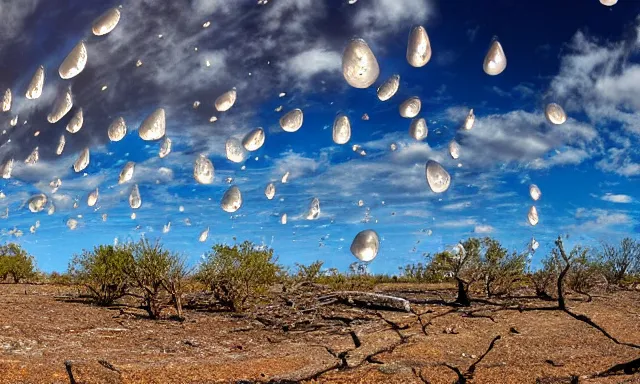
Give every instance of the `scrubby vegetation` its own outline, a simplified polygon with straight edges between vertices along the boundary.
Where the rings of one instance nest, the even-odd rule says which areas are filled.
[[[5,281],[10,277],[14,283],[19,283],[36,277],[36,272],[34,258],[25,251],[20,245],[13,243],[9,243],[4,245],[0,246],[0,280]]]

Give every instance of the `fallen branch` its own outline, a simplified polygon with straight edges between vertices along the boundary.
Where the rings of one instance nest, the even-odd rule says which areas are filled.
[[[120,373],[120,370],[107,361],[105,360],[98,360],[98,363],[104,367],[115,372]]]
[[[375,309],[395,310],[398,311],[410,312],[411,309],[409,301],[403,298],[374,293],[354,291],[340,291],[318,298],[321,300],[335,298],[342,303],[350,305]]]
[[[630,375],[640,372],[640,358],[635,359],[625,363],[617,364],[602,372],[596,375],[595,377],[603,377],[621,374]]]

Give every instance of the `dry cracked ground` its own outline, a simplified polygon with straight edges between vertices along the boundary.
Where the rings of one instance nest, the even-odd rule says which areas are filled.
[[[100,308],[75,299],[78,288],[46,285],[0,285],[0,383],[296,383],[587,383],[640,383],[640,291],[604,292],[589,302],[579,297],[569,297],[568,306],[577,317],[553,308],[554,303],[521,295],[517,298],[475,301],[471,308],[457,308],[447,304],[456,292],[441,286],[395,284],[376,287],[376,291],[410,299],[411,313],[358,307],[339,301],[317,286],[302,287],[293,292],[273,294],[268,300],[242,316],[208,309],[194,298],[185,322],[147,320],[139,311],[126,307]],[[588,318],[601,329],[588,324]]]

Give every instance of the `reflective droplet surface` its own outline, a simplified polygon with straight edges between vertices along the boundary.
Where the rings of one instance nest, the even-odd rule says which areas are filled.
[[[92,30],[93,34],[97,36],[101,36],[107,34],[113,30],[117,25],[120,19],[120,11],[116,8],[111,8],[104,13],[96,19],[94,21],[92,25]]]
[[[72,218],[68,219],[66,224],[67,226],[70,230],[74,230],[77,228],[78,222],[76,219]]]
[[[501,45],[497,39],[494,39],[484,59],[483,65],[483,69],[486,74],[493,76],[498,75],[504,71],[507,65],[507,60],[505,54]]]
[[[165,135],[166,125],[165,115],[165,111],[162,107],[156,110],[145,119],[138,130],[139,135],[143,140],[148,141],[157,140],[161,138]]]
[[[118,117],[109,125],[108,130],[108,134],[109,140],[113,142],[117,142],[121,140],[126,136],[127,130],[126,123],[123,117]]]
[[[130,193],[129,198],[129,204],[132,209],[138,209],[141,205],[141,198],[138,186],[137,184],[134,184]]]
[[[201,232],[199,236],[199,240],[200,242],[204,242],[207,240],[209,233],[209,227],[206,228],[206,229]]]
[[[467,130],[468,130],[472,129],[474,124],[475,120],[474,110],[472,109],[471,108],[467,116],[463,125],[464,129]]]
[[[172,140],[167,137],[166,136],[162,143],[159,152],[159,157],[162,158],[166,157],[171,151],[172,145]]]
[[[5,92],[2,103],[2,110],[3,112],[7,112],[11,109],[12,99],[12,94],[10,89],[8,88]]]
[[[137,216],[135,212],[132,212],[130,216],[131,220],[135,220]]]
[[[563,124],[567,120],[567,116],[563,108],[559,105],[555,103],[549,103],[545,109],[545,115],[548,121],[554,125],[558,125]]]
[[[264,193],[268,200],[272,200],[274,197],[276,192],[276,188],[274,183],[269,183],[266,187]]]
[[[351,128],[349,119],[346,115],[340,114],[335,119],[333,125],[333,131],[332,136],[335,143],[340,145],[345,144],[350,140],[351,134]]]
[[[612,6],[616,4],[617,4],[618,0],[600,0],[600,3],[603,5],[608,6]]]
[[[12,159],[8,159],[2,166],[2,178],[7,179],[11,178],[11,176],[14,164],[14,160]]]
[[[534,184],[531,184],[529,188],[530,198],[531,196],[532,200],[537,201],[541,196],[541,192],[538,186]]]
[[[45,78],[44,67],[40,66],[35,72],[30,82],[26,92],[26,98],[31,100],[39,98],[41,96],[43,88]]]
[[[75,133],[79,131],[82,127],[84,121],[82,108],[80,108],[70,120],[66,127],[66,130],[71,133]]]
[[[421,109],[421,100],[417,97],[411,97],[406,100],[400,104],[399,108],[399,112],[402,117],[407,118],[412,118],[416,117],[419,113]]]
[[[96,189],[90,192],[88,196],[87,203],[89,207],[94,207],[97,202],[99,196],[99,192],[97,187]]]
[[[300,109],[295,109],[290,111],[281,117],[279,121],[281,127],[284,131],[289,132],[295,132],[300,129],[303,123],[303,111]]]
[[[33,165],[37,163],[39,159],[39,147],[36,147],[25,160],[25,163],[29,165]]]
[[[342,69],[343,75],[348,84],[356,88],[367,88],[373,84],[377,79],[380,71],[378,63],[375,56],[367,44],[363,39],[352,39],[348,44],[343,53],[342,60]]]
[[[412,29],[410,33],[407,46],[406,57],[409,64],[414,67],[422,67],[428,63],[432,55],[432,50],[429,38],[425,28],[422,26],[417,26]]]
[[[528,213],[528,219],[529,223],[533,226],[537,225],[539,221],[538,213],[536,208],[535,206],[531,206]]]
[[[539,242],[534,238],[531,239],[530,247],[533,252],[539,248]]]
[[[65,92],[57,97],[53,108],[51,112],[47,117],[47,120],[52,124],[57,122],[65,116],[71,109],[73,105],[73,101],[70,88],[67,88]]]
[[[135,163],[130,161],[125,164],[119,175],[119,177],[118,184],[122,184],[131,180],[133,176],[135,168]]]
[[[446,191],[450,187],[451,178],[448,172],[437,162],[433,160],[429,160],[426,164],[426,176],[427,182],[429,186],[434,193],[441,193]]]
[[[90,161],[90,155],[89,148],[85,147],[81,152],[73,166],[75,172],[80,172],[85,169],[88,165]]]
[[[255,151],[262,147],[265,141],[265,134],[263,129],[259,127],[251,131],[245,135],[242,141],[243,147],[248,151]]]
[[[283,213],[280,220],[282,225],[285,225],[287,222],[287,214],[285,213]]]
[[[366,262],[372,261],[377,255],[379,250],[380,242],[378,234],[372,230],[363,230],[356,235],[350,247],[350,250],[353,255],[361,261]]]
[[[449,144],[449,150],[450,156],[454,159],[458,159],[460,155],[460,147],[458,143],[454,140],[452,140]]]
[[[364,201],[363,200],[359,200],[357,204],[360,208],[361,207],[364,205]]]
[[[290,175],[290,173],[288,170],[283,176],[281,180],[282,184],[287,183],[288,179]]]
[[[76,76],[83,71],[86,65],[87,61],[87,50],[84,41],[80,41],[71,51],[67,56],[62,63],[59,68],[59,74],[62,79],[70,79]]]
[[[390,146],[390,150],[392,151],[396,151],[397,149],[397,144],[395,143],[391,143]]]
[[[235,102],[237,97],[237,93],[235,87],[219,96],[215,101],[215,107],[218,112],[224,112],[229,110],[233,106]]]
[[[307,213],[306,214],[306,219],[309,220],[314,220],[318,218],[320,214],[321,210],[320,209],[320,202],[318,198],[313,198],[309,205],[309,208]]]
[[[161,231],[165,234],[169,232],[171,227],[171,222],[169,222],[165,225],[163,225],[163,230]]]
[[[48,200],[46,195],[42,194],[38,194],[33,196],[29,199],[28,206],[29,210],[34,213],[42,211],[47,203]]]
[[[400,82],[400,77],[398,74],[394,74],[381,85],[379,87],[377,90],[377,95],[380,101],[386,101],[395,95],[399,88]]]
[[[11,119],[10,124],[13,128],[14,127],[17,125],[18,119],[18,115],[17,115],[12,119]]]
[[[103,213],[101,216],[103,222],[106,222],[108,217],[107,213]]]
[[[361,118],[364,121],[368,121],[370,118],[368,114],[366,113],[364,113]]]
[[[226,155],[227,159],[235,163],[239,163],[244,162],[246,153],[242,144],[237,138],[232,137],[227,140],[225,144]]]
[[[427,137],[428,133],[428,129],[426,121],[424,118],[413,119],[410,125],[409,135],[416,140],[421,141]]]
[[[234,185],[229,188],[224,194],[221,201],[221,207],[225,212],[232,213],[237,211],[242,205],[242,196],[240,191],[238,187]]]
[[[214,167],[212,162],[208,158],[201,154],[196,159],[194,163],[194,169],[193,174],[196,181],[201,184],[212,184],[214,177]]]

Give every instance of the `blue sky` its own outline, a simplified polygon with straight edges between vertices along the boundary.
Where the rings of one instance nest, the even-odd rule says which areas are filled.
[[[41,270],[64,270],[72,254],[101,243],[160,237],[169,248],[184,253],[194,265],[213,243],[245,239],[272,246],[284,265],[324,260],[326,266],[344,269],[355,259],[348,250],[353,238],[361,229],[376,229],[382,240],[379,255],[370,265],[371,271],[394,273],[400,265],[421,260],[423,252],[436,252],[469,236],[495,236],[511,249],[525,251],[532,237],[541,242],[533,264],[548,252],[558,234],[569,235],[569,242],[591,245],[640,233],[640,2],[625,0],[609,8],[597,0],[555,1],[509,1],[361,0],[357,1],[273,0],[262,6],[254,1],[193,0],[178,4],[148,0],[126,1],[68,1],[64,7],[42,0],[27,0],[0,5],[0,91],[10,88],[14,97],[10,112],[1,113],[0,160],[16,159],[11,180],[1,179],[0,212],[9,216],[0,220],[2,241],[17,241],[35,256]],[[341,73],[341,52],[353,36],[365,39],[380,63],[380,78],[368,89],[349,88]],[[157,107],[166,109],[166,134],[173,142],[172,152],[165,159],[157,157],[161,142],[142,141],[136,129]],[[238,164],[225,159],[225,141],[231,137],[240,138],[258,126],[266,131],[265,145]],[[425,26],[434,52],[429,64],[413,69],[404,58],[409,30],[416,25]],[[419,96],[430,134],[420,143],[408,135],[410,120],[399,116],[398,105],[410,96]],[[83,72],[68,81],[58,75],[59,64],[80,40],[85,40],[89,58]],[[429,191],[423,167],[430,158],[439,161],[452,175],[451,188],[440,195]],[[482,70],[482,60],[494,36],[502,43],[509,64],[499,76],[487,76]],[[91,23],[105,11],[122,3],[120,23],[106,36],[92,36]],[[49,124],[46,118],[58,94],[71,86],[75,106],[59,123]],[[214,163],[215,177],[212,185],[198,185],[193,178],[193,162],[202,153]],[[331,128],[336,114],[344,113],[351,119],[352,137],[346,145],[333,144]],[[278,123],[280,116],[295,107],[304,110],[304,126],[295,133],[283,132]],[[244,202],[232,215],[219,208],[222,195],[231,184],[240,187]],[[383,103],[376,98],[376,87],[395,72],[401,76],[399,93]],[[34,101],[23,97],[34,72],[42,64],[46,73],[42,96]],[[563,125],[553,126],[544,119],[544,106],[551,101],[562,105],[570,118]],[[530,183],[538,184],[543,194],[536,204],[541,220],[534,228],[527,221]],[[31,213],[25,202],[36,193],[46,193],[56,212]],[[121,142],[108,142],[107,127],[117,117],[124,117],[129,132]],[[228,112],[215,111],[214,99],[235,86],[238,100]],[[90,147],[90,165],[82,172],[74,173],[72,165],[84,147]],[[73,135],[64,129],[78,108],[84,109],[84,125]],[[119,172],[128,160],[137,163],[132,181],[118,185]],[[320,199],[321,215],[317,220],[305,220],[304,214],[313,197]],[[139,186],[143,206],[133,211],[127,203],[133,183]],[[471,131],[458,130],[469,108],[474,108],[476,123]],[[454,138],[461,144],[461,159],[450,159],[446,145]],[[267,201],[263,190],[270,181],[276,183],[276,198]],[[100,194],[96,207],[87,206],[87,194],[97,187]],[[28,166],[23,160],[38,146],[39,162]],[[54,154],[61,134],[67,143],[62,156]],[[49,184],[60,177],[62,184],[55,194]],[[79,221],[75,231],[65,226],[70,217]],[[206,243],[197,238],[207,227],[211,229]],[[352,145],[359,145],[367,155],[352,151]],[[286,226],[279,222],[283,212],[289,217]],[[18,125],[12,128],[9,121],[18,115]],[[288,184],[279,180],[290,171]]]

